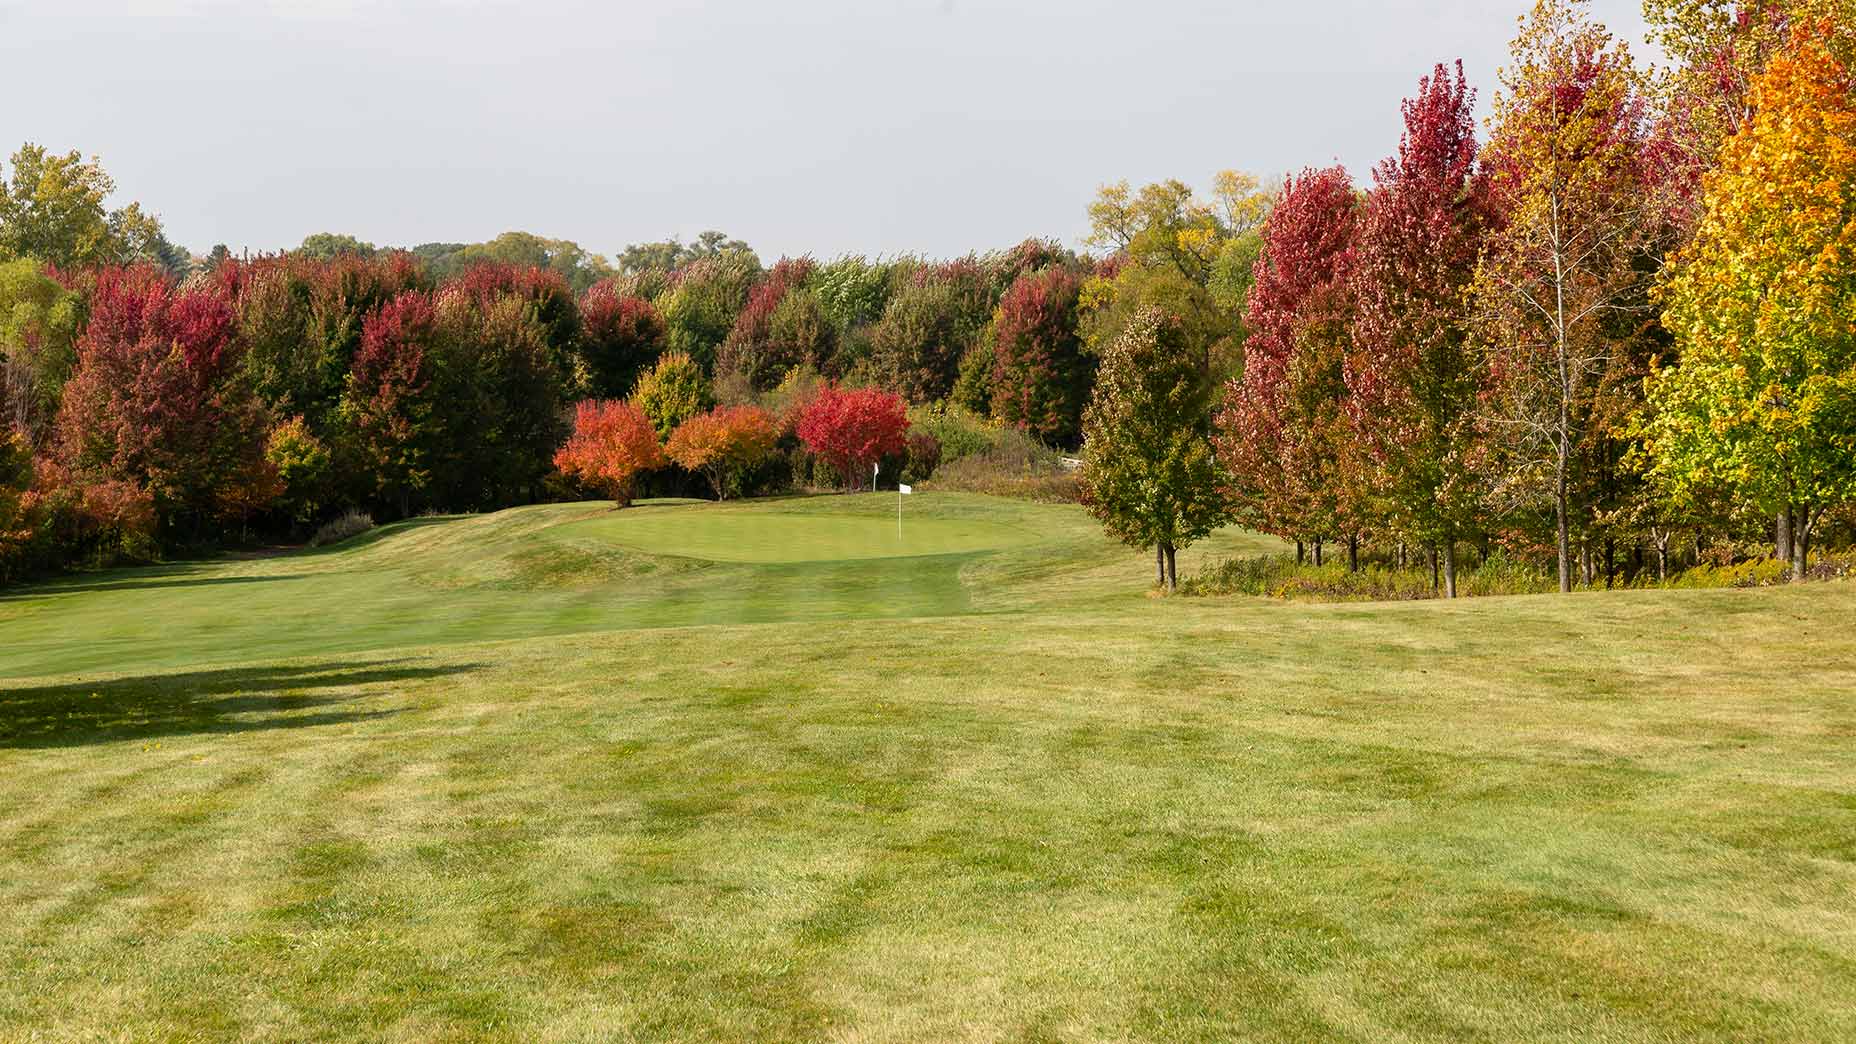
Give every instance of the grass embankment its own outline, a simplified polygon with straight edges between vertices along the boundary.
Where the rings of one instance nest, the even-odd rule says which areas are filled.
[[[893,524],[894,498],[844,498],[610,512],[567,506],[395,527],[359,545],[315,554],[86,577],[0,599],[0,967],[0,1037],[343,1039],[1612,1039],[1847,1039],[1856,1035],[1856,751],[1856,585],[1344,606],[1145,597],[1146,558],[1104,545],[1079,511],[940,495],[910,499],[925,554],[879,558],[855,521]],[[789,552],[741,529],[748,516],[792,532]],[[1233,534],[1212,555],[1262,544]]]

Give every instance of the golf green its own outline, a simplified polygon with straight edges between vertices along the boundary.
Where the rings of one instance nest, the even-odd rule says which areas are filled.
[[[715,510],[711,505],[650,505],[566,525],[557,532],[559,539],[601,539],[642,552],[715,561],[756,563],[837,561],[968,553],[1024,545],[1036,536],[1026,528],[972,518],[908,517],[906,503],[902,520],[881,514],[838,515],[770,510]]]

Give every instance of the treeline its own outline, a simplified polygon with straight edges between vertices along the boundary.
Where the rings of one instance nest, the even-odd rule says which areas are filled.
[[[596,490],[629,499],[636,470],[668,492],[758,493],[806,483],[861,484],[879,459],[896,475],[910,458],[918,479],[940,459],[940,442],[926,430],[907,438],[906,406],[957,399],[1051,440],[1074,439],[1090,373],[1076,323],[1077,296],[1095,263],[1046,242],[939,263],[913,258],[784,259],[766,268],[746,245],[714,233],[691,244],[645,244],[627,251],[629,269],[576,289],[563,267],[471,257],[466,264],[324,236],[283,255],[198,259],[185,276],[148,261],[69,265],[27,256],[0,263],[6,418],[0,449],[0,576],[143,558],[263,536],[302,538],[325,520],[359,511],[384,520],[428,511],[480,511]],[[652,444],[607,440],[589,457],[568,440],[577,417],[628,433],[620,403],[643,416]],[[612,453],[643,463],[615,483]],[[869,400],[839,389],[886,389]],[[954,428],[984,426],[962,412]]]
[[[1651,75],[1574,0],[1539,0],[1524,21],[1482,141],[1462,70],[1439,65],[1403,104],[1403,142],[1362,187],[1340,168],[1309,169],[1273,185],[1226,171],[1203,197],[1181,181],[1105,187],[1089,209],[1092,257],[1043,240],[954,260],[785,257],[770,265],[726,234],[630,246],[609,261],[568,242],[515,232],[486,243],[387,249],[331,233],[275,257],[179,256],[141,209],[106,210],[107,179],[94,164],[24,148],[0,197],[0,329],[7,424],[0,438],[0,569],[10,574],[308,530],[336,514],[481,510],[597,489],[624,501],[639,488],[728,494],[867,479],[874,461],[918,479],[954,458],[965,477],[996,432],[1020,432],[1000,467],[1019,467],[1036,441],[1083,455],[1083,494],[1114,535],[1155,551],[1157,577],[1175,583],[1174,551],[1232,520],[1284,536],[1319,562],[1339,547],[1349,563],[1434,561],[1445,594],[1463,556],[1549,563],[1563,588],[1658,575],[1767,547],[1805,576],[1812,547],[1847,537],[1856,483],[1856,108],[1851,105],[1852,0],[1655,0],[1645,6],[1671,67]]]
[[[1432,555],[1441,588],[1453,596],[1460,553],[1553,563],[1560,588],[1630,581],[1765,544],[1804,578],[1812,547],[1837,526],[1847,540],[1856,480],[1856,107],[1851,98],[1856,9],[1846,0],[1779,0],[1740,4],[1652,2],[1646,8],[1674,67],[1652,76],[1575,1],[1540,0],[1524,21],[1496,98],[1488,142],[1478,143],[1473,94],[1459,67],[1438,66],[1403,105],[1404,139],[1363,192],[1340,167],[1307,170],[1287,181],[1266,223],[1249,293],[1242,373],[1219,384],[1217,368],[1178,365],[1205,340],[1179,308],[1155,307],[1107,354],[1088,428],[1088,495],[1107,525],[1130,543],[1157,548],[1159,578],[1173,584],[1172,552],[1232,518],[1295,541],[1301,556],[1340,546],[1356,570],[1364,553],[1400,565]]]

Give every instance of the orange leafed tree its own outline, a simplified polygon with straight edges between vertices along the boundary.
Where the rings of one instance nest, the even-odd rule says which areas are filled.
[[[739,485],[743,473],[765,460],[773,450],[781,432],[778,422],[770,412],[757,406],[744,405],[720,408],[687,419],[671,435],[667,448],[669,457],[684,468],[703,475],[710,483],[718,499],[726,499],[731,488]]]
[[[650,420],[636,404],[615,400],[589,400],[577,405],[573,433],[554,458],[555,465],[564,473],[607,492],[620,509],[629,505],[637,476],[664,465],[668,461]]]

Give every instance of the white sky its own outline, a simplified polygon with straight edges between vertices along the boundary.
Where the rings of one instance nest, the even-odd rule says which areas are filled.
[[[570,239],[608,256],[628,243],[720,228],[772,258],[784,253],[965,253],[1040,235],[1075,242],[1086,229],[1085,208],[1100,183],[1178,177],[1200,185],[1226,166],[1269,175],[1340,160],[1360,179],[1397,143],[1399,102],[1434,62],[1461,57],[1487,102],[1523,0],[355,0],[0,0],[0,155],[27,141],[99,155],[121,191],[159,214],[175,242],[201,253],[217,242],[255,251],[294,246],[309,232],[346,232],[382,244],[481,240],[514,228]],[[1595,12],[1642,53],[1639,0],[1594,0]]]

